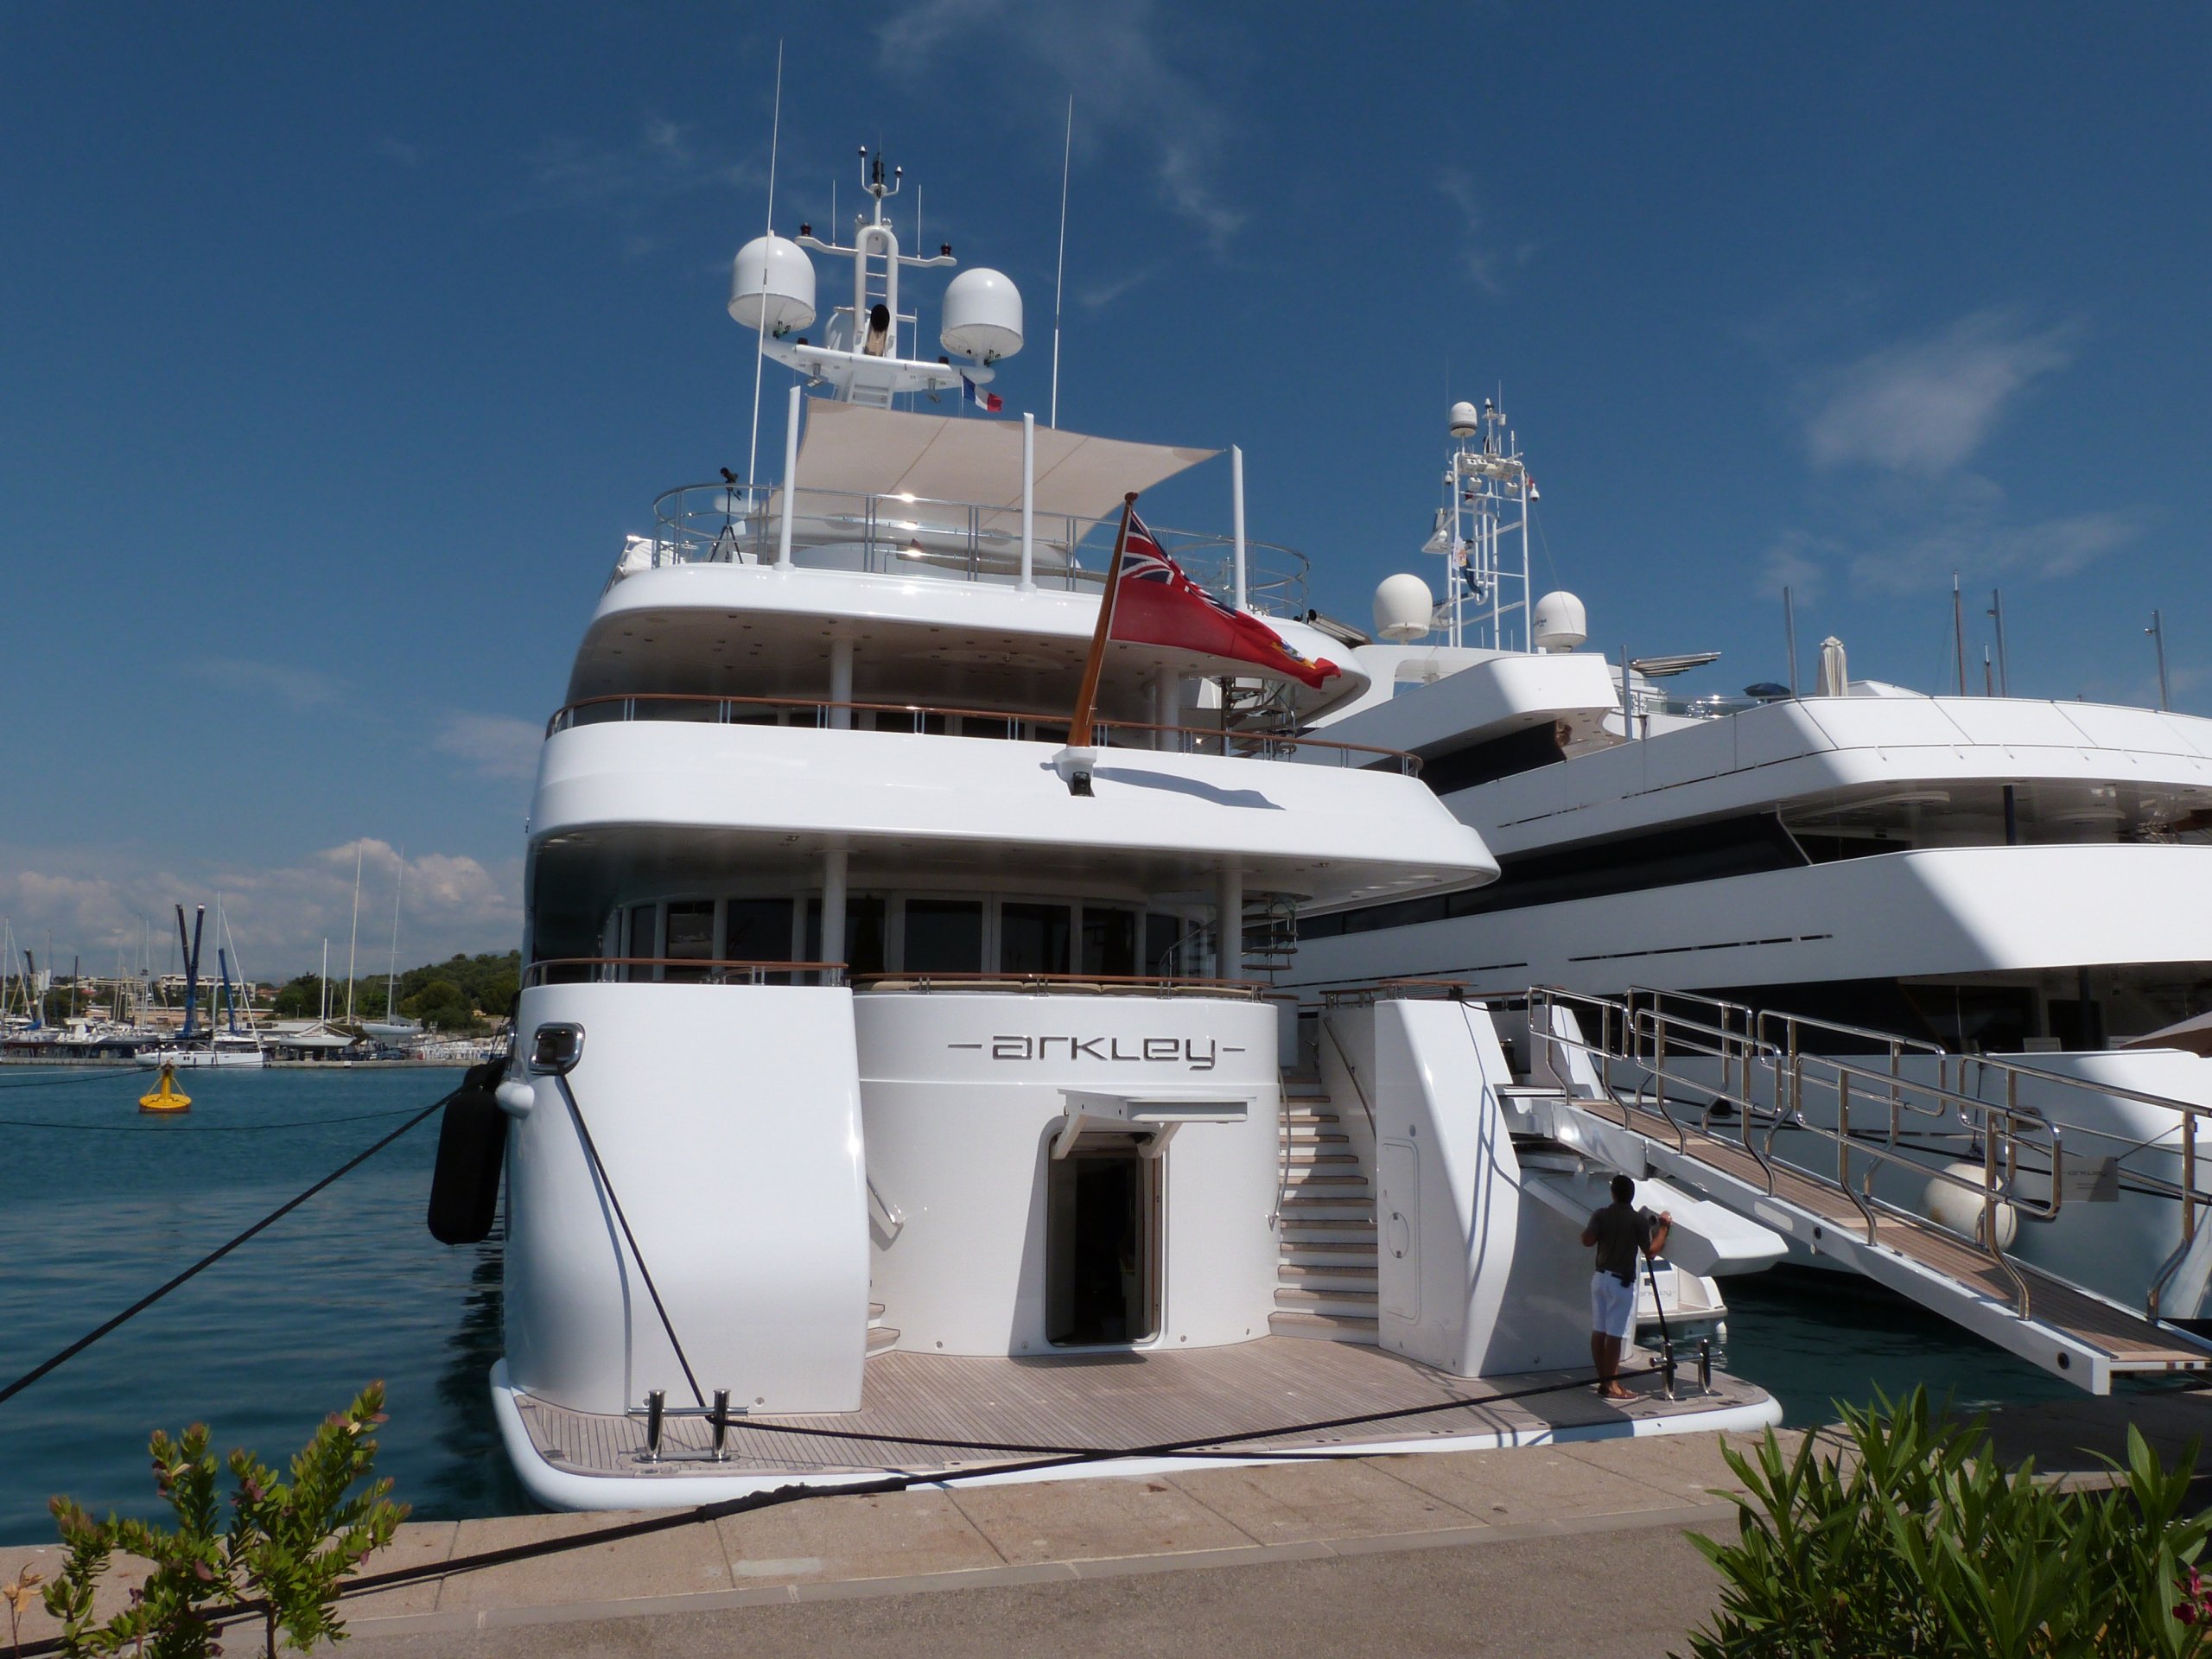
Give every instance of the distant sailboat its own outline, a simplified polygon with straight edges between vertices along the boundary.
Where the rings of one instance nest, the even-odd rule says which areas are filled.
[[[360,1021],[360,1028],[371,1038],[381,1043],[405,1043],[421,1037],[423,1029],[420,1020],[405,1018],[397,1013],[396,993],[397,950],[402,896],[404,890],[404,849],[398,856],[395,879],[394,907],[386,993],[386,1006],[382,1020]]]

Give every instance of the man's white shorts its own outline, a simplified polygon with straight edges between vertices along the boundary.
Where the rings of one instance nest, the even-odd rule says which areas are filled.
[[[1619,1338],[1624,1342],[1633,1342],[1637,1331],[1636,1290],[1634,1285],[1624,1285],[1610,1272],[1594,1271],[1591,1282],[1592,1328],[1594,1334]]]

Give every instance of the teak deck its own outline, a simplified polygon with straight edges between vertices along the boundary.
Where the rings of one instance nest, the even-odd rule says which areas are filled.
[[[524,1395],[520,1415],[537,1451],[553,1467],[573,1473],[612,1476],[810,1475],[885,1470],[966,1471],[1043,1456],[1043,1452],[981,1451],[945,1442],[992,1442],[1042,1448],[1105,1448],[1119,1452],[1287,1427],[1294,1432],[1236,1443],[1233,1452],[1262,1455],[1484,1433],[1587,1428],[1667,1415],[1692,1415],[1760,1402],[1763,1390],[1715,1372],[1712,1395],[1698,1395],[1693,1366],[1683,1367],[1675,1402],[1664,1400],[1655,1376],[1631,1379],[1638,1397],[1624,1403],[1599,1401],[1583,1371],[1550,1371],[1484,1380],[1453,1379],[1373,1348],[1318,1340],[1266,1338],[1228,1347],[1169,1351],[1097,1352],[1036,1358],[962,1357],[894,1351],[868,1362],[862,1408],[853,1414],[742,1419],[729,1432],[726,1463],[710,1459],[711,1427],[699,1417],[669,1417],[658,1463],[645,1462],[643,1419],[576,1412]],[[1411,1415],[1321,1431],[1294,1426],[1408,1408]],[[834,1432],[837,1439],[777,1432],[781,1424]],[[1499,1398],[1550,1385],[1572,1385],[1523,1398]]]

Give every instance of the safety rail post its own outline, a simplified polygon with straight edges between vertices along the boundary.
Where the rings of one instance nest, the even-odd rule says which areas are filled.
[[[1848,1196],[1851,1191],[1849,1175],[1849,1152],[1851,1139],[1849,1102],[1849,1073],[1840,1068],[1836,1075],[1838,1105],[1837,1167],[1836,1184]],[[1872,1228],[1870,1224],[1868,1242],[1872,1243]]]
[[[2151,1286],[2147,1299],[2148,1313],[2154,1321],[2159,1319],[2165,1285],[2190,1251],[2196,1237],[2197,1197],[2196,1131],[2197,1115],[2194,1112],[2183,1113],[2182,1240]]]

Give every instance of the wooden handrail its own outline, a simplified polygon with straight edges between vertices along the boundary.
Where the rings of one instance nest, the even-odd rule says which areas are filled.
[[[585,957],[541,958],[531,963],[525,971],[525,984],[545,984],[545,970],[561,968],[677,968],[705,973],[741,970],[756,980],[764,974],[830,973],[842,977],[848,964],[842,962],[702,958],[655,957]]]
[[[1102,991],[1139,993],[1145,991],[1212,993],[1256,998],[1268,988],[1262,981],[1189,977],[1168,975],[1119,976],[1092,974],[1000,971],[906,971],[858,975],[854,982],[858,988],[883,989],[908,987],[925,992],[941,986],[950,989],[1030,988],[1091,988]]]

